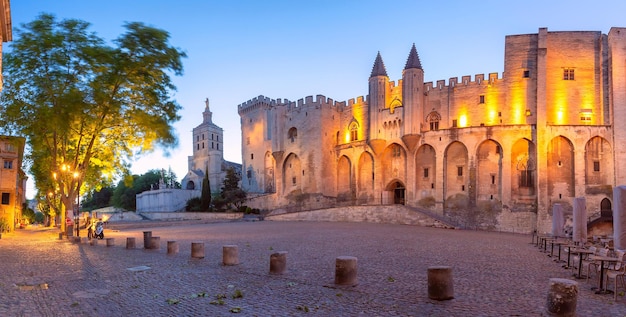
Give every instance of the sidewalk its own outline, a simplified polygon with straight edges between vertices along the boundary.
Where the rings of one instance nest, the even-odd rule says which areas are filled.
[[[27,228],[0,238],[0,316],[231,316],[237,311],[239,316],[544,316],[549,277],[571,278],[571,272],[562,268],[530,243],[530,235],[440,229],[411,226],[359,223],[278,222],[263,221],[201,224],[180,224],[163,227],[105,230],[105,237],[115,238],[115,246],[106,248],[104,239],[96,246],[59,240],[57,230]],[[590,288],[596,283],[579,279],[578,316],[626,316],[626,298],[620,295],[614,303],[612,295],[596,295]],[[454,299],[440,302],[428,299],[426,274],[428,266],[447,265],[453,268]],[[335,257],[344,255],[357,256],[359,285],[352,287],[338,287],[333,284]],[[287,272],[280,276],[269,275],[269,255],[278,251],[287,251]],[[238,245],[240,266],[221,266],[222,245]],[[143,231],[152,231],[152,236],[160,236],[160,250],[143,250]],[[206,258],[190,259],[190,242],[204,242]],[[166,245],[169,240],[179,242],[179,254],[167,255]],[[137,250],[126,250],[126,237],[136,237]]]

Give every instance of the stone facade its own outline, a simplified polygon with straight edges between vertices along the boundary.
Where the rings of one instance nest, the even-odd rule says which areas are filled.
[[[611,209],[613,186],[626,183],[626,171],[618,163],[626,160],[626,128],[615,124],[626,117],[626,28],[612,28],[607,35],[597,31],[553,32],[541,27],[537,33],[505,36],[504,74],[476,75],[424,83],[424,71],[414,45],[411,49],[401,78],[397,83],[389,80],[380,53],[376,57],[370,78],[368,96],[339,102],[320,95],[307,97],[296,102],[260,96],[238,106],[242,132],[242,187],[251,194],[249,206],[275,210],[297,211],[341,206],[403,204],[441,214],[464,227],[519,232],[550,232],[552,204],[559,203],[571,218],[573,198],[586,197],[588,215]]]
[[[5,136],[0,136],[0,214],[0,218],[4,218],[12,230],[16,228],[22,219],[22,205],[25,201],[25,187],[27,178],[21,167],[22,165],[25,142],[24,138]]]

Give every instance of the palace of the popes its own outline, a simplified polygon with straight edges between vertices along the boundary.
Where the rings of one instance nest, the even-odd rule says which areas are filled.
[[[408,57],[400,80],[390,81],[380,52],[375,58],[369,79],[367,96],[339,102],[323,95],[311,96],[295,101],[259,96],[238,106],[242,132],[242,186],[249,194],[248,205],[282,213],[338,207],[375,206],[382,208],[396,204],[412,210],[420,210],[445,217],[470,228],[519,232],[550,231],[552,206],[557,203],[570,215],[574,198],[585,197],[588,216],[611,214],[614,187],[626,184],[626,28],[614,27],[606,35],[599,31],[575,31],[553,32],[541,27],[536,34],[508,35],[505,40],[504,71],[424,83],[424,69],[415,46],[407,46]]]

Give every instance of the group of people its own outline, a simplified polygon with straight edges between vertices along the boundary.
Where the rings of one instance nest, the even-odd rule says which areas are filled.
[[[88,239],[94,238],[98,238],[98,236],[101,240],[103,237],[103,232],[102,228],[98,228],[103,226],[103,225],[102,221],[98,220],[91,218],[93,219],[90,219],[87,226],[88,234]]]

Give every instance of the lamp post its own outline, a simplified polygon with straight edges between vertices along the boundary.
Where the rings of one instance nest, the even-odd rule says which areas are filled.
[[[79,176],[80,176],[78,172],[74,172],[73,175],[74,179],[77,180],[77,203],[75,216],[76,234],[77,237],[80,237],[80,183]]]

